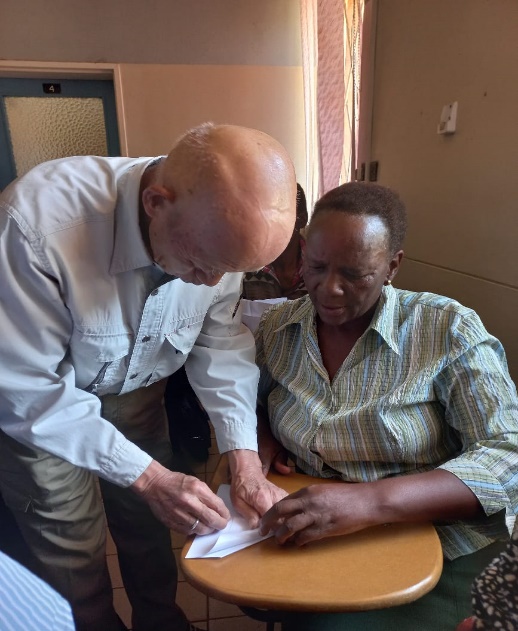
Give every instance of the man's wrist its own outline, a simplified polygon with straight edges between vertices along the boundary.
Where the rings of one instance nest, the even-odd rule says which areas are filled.
[[[227,456],[231,473],[234,476],[244,473],[259,472],[262,474],[262,465],[257,451],[246,449],[238,449],[227,452]]]
[[[163,468],[156,460],[152,460],[148,467],[143,472],[129,487],[138,495],[145,496],[150,486],[160,473]]]

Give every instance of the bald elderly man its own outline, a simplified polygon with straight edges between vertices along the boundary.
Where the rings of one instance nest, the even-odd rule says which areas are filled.
[[[0,491],[33,555],[34,569],[71,603],[78,631],[111,631],[123,628],[113,609],[111,586],[105,560],[104,514],[97,479],[111,533],[117,545],[123,579],[133,610],[133,631],[183,631],[192,628],[174,602],[177,578],[169,531],[204,534],[225,527],[230,514],[202,480],[173,471],[163,401],[166,377],[185,365],[190,381],[213,422],[220,451],[228,453],[232,472],[232,492],[236,506],[252,525],[284,493],[264,479],[257,453],[255,403],[258,374],[254,362],[254,338],[240,322],[239,300],[242,272],[259,269],[281,253],[291,237],[295,220],[296,185],[293,166],[284,148],[263,132],[235,126],[204,124],[181,137],[167,157],[154,159],[75,157],[44,163],[11,184],[0,197],[0,321]]]

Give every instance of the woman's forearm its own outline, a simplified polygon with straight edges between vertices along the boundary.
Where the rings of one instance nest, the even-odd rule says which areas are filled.
[[[373,486],[370,490],[377,500],[371,504],[378,513],[376,523],[410,521],[423,521],[444,522],[476,518],[484,514],[481,504],[471,489],[456,476],[447,470],[437,469],[432,471],[418,474],[389,478],[366,484]]]

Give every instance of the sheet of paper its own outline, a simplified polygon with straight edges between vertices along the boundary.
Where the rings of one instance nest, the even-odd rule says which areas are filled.
[[[286,297],[272,299],[252,300],[242,299],[241,303],[242,305],[242,321],[253,333],[257,328],[263,312],[268,309],[273,305],[284,302],[288,299]]]
[[[225,529],[206,535],[196,535],[185,558],[219,558],[224,557],[272,536],[269,534],[262,537],[259,533],[259,529],[250,529],[245,519],[238,514],[233,507],[230,497],[230,485],[224,484],[219,487],[217,494],[224,502],[231,514],[231,518]]]

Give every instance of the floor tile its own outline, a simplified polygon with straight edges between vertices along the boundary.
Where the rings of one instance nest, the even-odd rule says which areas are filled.
[[[199,462],[193,461],[191,462],[190,463],[190,467],[192,471],[195,475],[201,474],[205,474],[206,470],[206,463],[204,462]]]
[[[243,616],[243,612],[238,606],[218,600],[209,597],[208,607],[209,607],[209,619],[218,618],[225,618],[230,617]]]
[[[117,588],[113,590],[113,598],[114,606],[115,610],[129,630],[131,627],[131,606],[127,597],[125,590],[121,588]]]
[[[214,472],[221,458],[220,454],[210,454],[208,459],[206,463],[205,462],[206,467],[205,471],[207,472],[205,473],[210,473]]]
[[[181,568],[180,558],[181,556],[181,549],[174,549],[173,553],[175,557],[178,570],[178,581],[185,581],[186,579],[184,574]]]
[[[107,528],[106,543],[106,553],[107,555],[116,554],[117,550],[114,542],[108,529]]]
[[[243,617],[227,618],[209,621],[209,631],[266,631],[266,625],[264,622],[256,621],[248,617],[244,616]]]
[[[192,622],[194,622],[207,619],[207,597],[196,590],[192,586],[186,582],[180,582],[178,586],[176,603],[181,607],[188,618]]]
[[[178,533],[171,531],[171,540],[173,549],[178,549],[182,548],[184,544],[186,539],[186,535]]]
[[[110,575],[112,587],[117,588],[123,587],[123,583],[120,571],[117,555],[107,555],[107,563]]]

